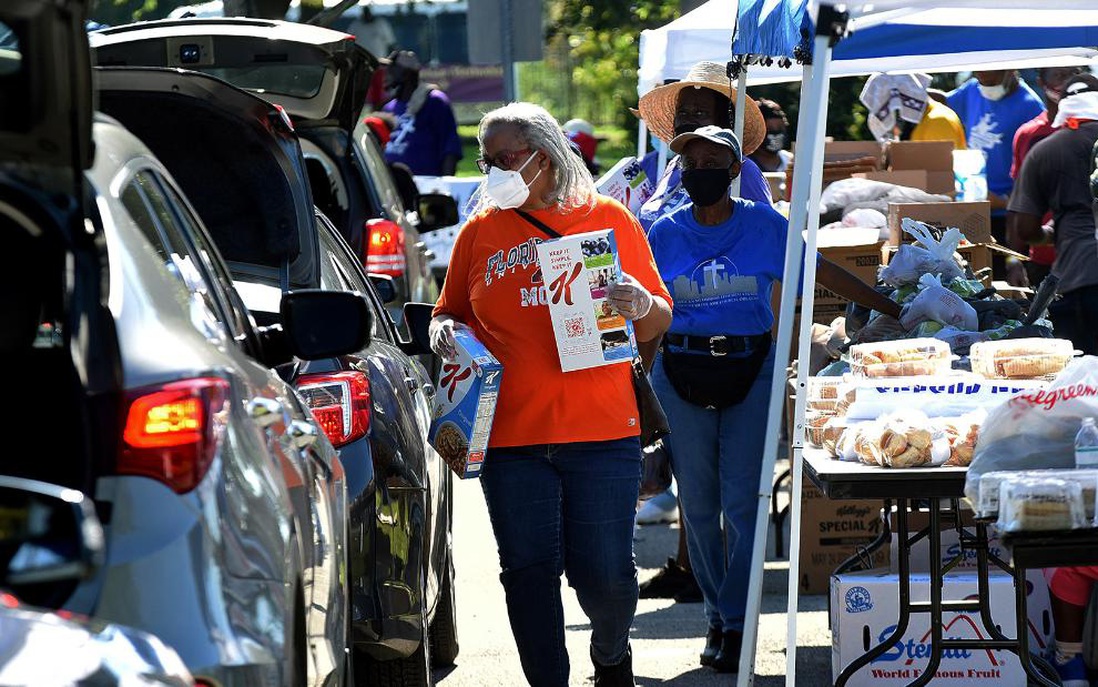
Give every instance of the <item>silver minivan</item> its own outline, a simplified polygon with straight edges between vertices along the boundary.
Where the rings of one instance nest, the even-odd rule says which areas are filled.
[[[190,204],[166,170],[140,141],[108,116],[93,115],[88,48],[80,0],[9,0],[0,5],[0,102],[21,104],[0,110],[0,223],[6,243],[3,274],[5,299],[0,336],[13,401],[4,419],[21,449],[5,451],[2,473],[66,486],[92,496],[106,542],[106,559],[89,577],[63,585],[13,587],[23,602],[125,624],[156,635],[179,654],[200,685],[340,685],[346,667],[345,474],[336,453],[299,396],[270,369],[291,360],[327,358],[360,349],[370,337],[370,310],[360,294],[292,290],[282,297],[280,327],[257,327],[233,287],[226,265]],[[341,327],[317,326],[330,318]]]

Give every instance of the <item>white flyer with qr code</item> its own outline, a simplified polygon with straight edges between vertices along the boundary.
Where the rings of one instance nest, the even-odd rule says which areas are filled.
[[[631,361],[636,356],[636,343],[632,323],[621,316],[611,307],[608,297],[610,288],[621,278],[622,271],[613,229],[566,236],[545,242],[538,246],[538,259],[546,287],[548,304],[562,370],[566,372]]]

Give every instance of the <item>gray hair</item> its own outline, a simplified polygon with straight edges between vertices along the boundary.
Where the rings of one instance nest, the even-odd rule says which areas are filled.
[[[555,185],[553,191],[556,206],[562,211],[593,207],[596,191],[593,178],[580,156],[575,153],[566,138],[558,121],[543,107],[527,102],[518,102],[508,104],[489,112],[482,118],[478,132],[478,141],[483,149],[485,133],[493,126],[504,124],[516,127],[519,137],[531,148],[545,152],[551,161],[555,174]],[[470,216],[493,206],[491,201],[483,191],[484,183],[475,195],[476,204]]]

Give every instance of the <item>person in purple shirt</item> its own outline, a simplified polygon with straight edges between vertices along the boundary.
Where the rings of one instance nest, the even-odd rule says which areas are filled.
[[[396,125],[385,148],[385,157],[390,162],[406,163],[414,175],[447,176],[454,174],[457,162],[462,156],[462,148],[453,111],[447,96],[434,85],[420,82],[420,62],[413,51],[395,51],[382,63],[386,65],[385,90],[393,98],[383,106],[383,110],[396,116]]]
[[[694,65],[684,79],[657,87],[642,96],[638,107],[641,117],[654,135],[665,142],[677,135],[710,125],[732,128],[734,124],[733,104],[737,93],[726,75],[725,64],[703,61]],[[770,188],[757,164],[748,157],[761,145],[766,135],[766,124],[758,104],[748,97],[744,114],[743,153],[739,198],[772,204]],[[646,232],[657,219],[675,211],[690,201],[682,183],[678,157],[670,160],[652,195],[641,208],[638,217]]]

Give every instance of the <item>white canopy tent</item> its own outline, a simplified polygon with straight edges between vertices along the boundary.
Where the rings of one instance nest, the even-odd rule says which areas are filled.
[[[1035,10],[1021,0],[853,0],[844,6],[812,0],[744,0],[737,12],[740,19],[732,45],[733,56],[751,62],[753,57],[789,58],[811,41],[812,65],[802,69],[801,107],[797,135],[802,162],[795,166],[783,283],[815,283],[815,260],[803,261],[803,275],[797,275],[804,252],[815,253],[819,214],[809,210],[819,206],[822,178],[812,172],[822,167],[829,82],[848,31],[854,30],[867,52],[859,54],[853,36],[846,50],[852,59],[872,59],[878,72],[883,59],[908,57],[921,65],[913,71],[928,71],[923,65],[928,60],[971,59],[973,53],[988,53],[988,64],[1001,60],[1004,51],[1040,52],[1073,50],[1072,45],[1098,45],[1098,9],[1079,10],[1079,0],[1050,0]],[[754,553],[744,635],[744,645],[737,685],[745,687],[753,682],[753,664],[759,614],[768,513],[786,383],[780,374],[772,382],[764,460],[759,492]],[[796,684],[796,629],[801,479],[806,379],[807,373],[802,365],[798,371],[795,419],[791,432],[793,444],[792,487],[786,684]],[[783,289],[776,346],[779,351],[790,350],[796,290]],[[802,295],[802,318],[797,358],[807,360],[814,292],[807,288]],[[738,77],[741,95],[756,67],[748,66]],[[775,51],[773,33],[782,33],[788,41]],[[964,47],[966,52],[942,53],[952,47]]]
[[[981,69],[1033,68],[1098,63],[1098,7],[1078,9],[1082,1],[1067,4],[1075,9],[1057,9],[1055,4],[1022,10],[1008,8],[991,13],[968,9],[958,18],[955,10],[912,3],[909,9],[872,13],[851,21],[852,36],[834,49],[831,77],[859,76],[873,73],[954,72]],[[642,95],[667,79],[681,78],[695,63],[704,60],[727,61],[731,36],[735,29],[738,0],[709,0],[701,6],[663,27],[641,32],[637,91]],[[1010,37],[1016,48],[983,49],[973,44],[973,35],[957,36],[958,27],[984,26],[988,31],[1024,31],[1028,35]],[[791,68],[753,65],[748,74],[749,86],[801,80],[802,68],[796,64]],[[896,51],[880,51],[865,57],[866,46],[894,47]],[[1048,37],[1055,32],[1061,34],[1056,44],[1049,46]],[[912,46],[915,52],[902,52]]]

